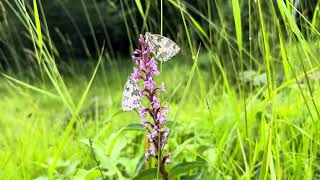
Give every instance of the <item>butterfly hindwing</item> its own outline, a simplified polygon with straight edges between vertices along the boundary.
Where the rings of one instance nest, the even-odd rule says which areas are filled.
[[[146,41],[152,52],[154,52],[155,55],[158,60],[162,61],[166,61],[170,59],[177,54],[180,50],[179,46],[173,41],[170,39],[166,37],[162,36],[158,34],[152,34],[148,32],[144,35],[146,36]]]
[[[123,92],[122,103],[122,107],[124,111],[131,111],[137,108],[141,107],[141,99],[140,90],[135,82],[129,77],[125,85]]]

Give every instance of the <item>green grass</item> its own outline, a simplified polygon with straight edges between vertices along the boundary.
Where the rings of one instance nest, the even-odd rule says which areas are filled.
[[[251,177],[258,177],[261,164],[268,142],[270,126],[274,125],[272,135],[274,140],[270,150],[274,155],[269,161],[274,163],[276,176],[289,177],[304,177],[305,170],[309,178],[315,177],[319,170],[317,154],[319,143],[317,132],[318,128],[311,118],[298,88],[293,88],[289,85],[278,92],[273,101],[275,108],[271,113],[270,106],[263,96],[267,96],[267,86],[257,87],[247,98],[247,115],[249,140],[243,140],[246,136],[245,127],[241,120],[244,116],[244,107],[241,99],[230,97],[223,87],[223,81],[214,81],[210,78],[210,74],[203,69],[200,70],[208,88],[207,97],[210,108],[209,110],[199,91],[200,87],[196,78],[192,81],[189,92],[185,96],[184,91],[189,75],[184,73],[191,69],[191,65],[178,65],[174,62],[170,62],[163,67],[165,72],[164,80],[167,84],[167,92],[164,97],[170,102],[170,119],[175,118],[175,124],[170,138],[169,147],[173,154],[173,162],[168,168],[183,162],[204,161],[208,163],[208,172],[201,176],[209,178],[220,178],[248,176],[247,171]],[[2,80],[1,93],[2,97],[0,119],[2,128],[1,132],[3,150],[1,154],[2,175],[6,175],[10,179],[28,179],[47,175],[47,171],[55,156],[71,115],[64,107],[62,102],[58,100],[25,88],[14,83]],[[119,170],[124,177],[131,177],[135,175],[134,169],[143,155],[143,133],[139,130],[121,132],[120,137],[116,138],[112,148],[119,150],[118,154],[112,150],[108,157],[109,139],[116,136],[120,129],[132,123],[139,123],[138,114],[121,112],[121,95],[126,73],[120,70],[120,82],[111,78],[107,83],[98,78],[92,85],[91,90],[79,114],[86,130],[86,134],[78,123],[72,128],[72,134],[66,140],[66,144],[57,162],[54,178],[71,178],[80,174],[85,170],[96,169],[96,165],[87,146],[83,143],[83,139],[93,138],[98,150],[107,158],[114,159],[108,161],[117,163],[119,168],[112,169],[105,164],[101,165],[103,169],[109,169],[109,175],[114,174]],[[67,84],[74,100],[78,101],[81,94],[87,83],[82,80],[90,78],[90,74],[86,75],[78,74],[77,78],[66,80]],[[320,92],[316,87],[313,93],[316,98],[314,102],[319,102]],[[182,108],[179,107],[181,100],[186,97]],[[302,91],[307,92],[307,86],[303,84]],[[101,175],[93,170],[93,177]],[[176,59],[183,63],[184,59]],[[102,75],[100,70],[97,77]],[[244,161],[246,157],[247,168]],[[310,112],[315,116],[315,111]],[[179,110],[179,116],[175,115]],[[98,161],[104,161],[102,157]],[[311,104],[310,98],[307,103]],[[276,117],[272,122],[272,117]]]
[[[303,25],[299,28],[292,15],[293,9],[289,2],[277,1],[241,1],[235,0],[225,3],[217,1],[217,13],[215,19],[212,14],[211,1],[203,1],[198,8],[179,0],[170,0],[166,3],[147,3],[145,8],[141,0],[135,0],[136,9],[130,9],[130,4],[126,1],[121,1],[119,12],[123,15],[123,20],[126,27],[123,32],[128,34],[130,50],[134,48],[137,36],[141,31],[153,29],[156,34],[174,30],[164,26],[163,9],[169,7],[175,10],[181,23],[177,41],[182,48],[180,55],[169,61],[160,65],[162,74],[157,80],[165,81],[167,91],[162,97],[169,102],[170,112],[169,118],[170,136],[168,148],[172,153],[172,163],[167,166],[171,179],[320,179],[320,161],[319,152],[320,142],[319,109],[320,96],[319,79],[312,75],[318,72],[320,55],[318,11],[319,1],[312,20],[308,20],[303,13],[297,13]],[[69,64],[61,62],[54,44],[50,37],[41,3],[35,0],[30,4],[21,0],[13,1],[5,1],[19,18],[32,45],[28,52],[33,52],[32,63],[26,69],[21,62],[22,56],[13,48],[9,49],[17,67],[1,72],[0,87],[0,179],[100,179],[104,177],[108,179],[151,179],[157,177],[157,168],[146,169],[144,155],[144,132],[136,112],[124,112],[120,109],[123,86],[132,69],[132,64],[122,58],[118,58],[108,38],[108,32],[104,25],[104,33],[107,39],[106,48],[99,46],[91,18],[85,0],[80,3],[84,11],[84,20],[88,25],[98,57],[94,59],[88,51],[88,59]],[[8,27],[2,26],[0,34],[7,47],[13,47],[11,37],[2,35],[8,31]],[[128,23],[137,24],[135,16],[141,16],[144,27],[130,27]],[[263,82],[257,85],[253,82],[258,78]],[[105,57],[103,52],[111,53],[111,58]],[[102,23],[103,12],[97,12]],[[252,76],[244,76],[249,72],[257,72]],[[68,12],[61,2],[61,10]],[[156,12],[160,12],[161,18],[155,17]],[[242,25],[248,21],[248,29]],[[72,24],[78,30],[77,26],[72,20]],[[230,19],[230,12],[235,17]],[[81,32],[77,32],[82,40]],[[154,23],[160,18],[159,24]],[[243,16],[247,12],[249,16]]]

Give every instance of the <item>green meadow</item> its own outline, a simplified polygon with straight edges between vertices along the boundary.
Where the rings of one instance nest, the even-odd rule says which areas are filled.
[[[162,179],[153,160],[147,161],[144,155],[146,146],[146,134],[136,111],[124,112],[121,106],[124,86],[135,65],[131,58],[134,49],[139,48],[138,37],[146,32],[162,34],[176,42],[182,48],[178,55],[166,62],[158,62],[160,74],[156,81],[166,83],[166,92],[161,97],[169,106],[170,111],[167,122],[170,132],[167,148],[171,151],[171,163],[165,166],[171,179],[320,179],[320,30],[320,1],[272,0],[200,0],[193,2],[185,0],[140,0],[112,0],[108,1],[88,0],[55,0],[49,5],[43,0],[1,0],[0,8],[0,179],[73,179],[77,180],[110,179]],[[65,13],[68,26],[63,32],[55,18]],[[79,41],[73,44],[72,36]],[[115,31],[120,36],[112,36]],[[76,6],[81,13],[77,15]]]

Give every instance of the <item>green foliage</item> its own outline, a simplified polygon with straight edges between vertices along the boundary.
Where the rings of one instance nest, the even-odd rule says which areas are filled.
[[[133,178],[133,180],[143,180],[156,179],[157,177],[157,168],[153,168],[145,170],[144,170],[139,173],[138,175]]]
[[[170,173],[170,178],[174,179],[184,174],[188,174],[191,170],[198,168],[203,168],[207,167],[207,164],[204,162],[184,162],[179,164],[178,164],[171,169],[169,175]]]
[[[161,65],[162,76],[157,79],[167,83],[166,92],[163,98],[169,102],[170,114],[168,124],[170,135],[168,147],[172,154],[172,163],[166,167],[172,179],[318,179],[320,171],[319,150],[319,108],[320,104],[319,77],[320,34],[319,29],[319,0],[310,17],[310,11],[304,11],[305,3],[298,4],[298,13],[290,1],[274,0],[224,1],[220,0],[186,1],[175,0],[163,1],[163,10],[159,1],[130,1],[66,0],[62,1],[18,0],[0,2],[0,50],[1,66],[0,93],[1,98],[0,109],[0,176],[9,179],[146,179],[157,178],[158,170],[153,161],[147,162],[144,156],[146,137],[136,112],[123,113],[121,109],[122,88],[133,66],[116,52],[120,49],[134,48],[138,35],[146,31],[163,34],[175,40],[181,47],[181,55]]]

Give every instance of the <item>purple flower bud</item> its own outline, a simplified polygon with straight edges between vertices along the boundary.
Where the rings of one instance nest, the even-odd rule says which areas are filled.
[[[157,64],[153,58],[145,65],[152,68],[153,69],[157,68]]]
[[[156,154],[157,149],[155,145],[153,143],[150,148],[150,155],[155,156]]]
[[[152,134],[148,133],[147,135],[149,143],[150,141],[151,143],[153,139],[152,138]]]
[[[134,68],[133,73],[131,75],[133,81],[136,82],[140,79],[139,69],[138,68]]]
[[[141,118],[141,122],[144,127],[146,128],[146,127],[148,123],[148,121],[146,120],[147,119]]]
[[[140,94],[141,98],[145,96],[145,91],[144,90],[140,90]]]
[[[139,42],[142,47],[146,46],[145,45],[145,42],[144,37],[141,33],[140,35]]]
[[[140,108],[139,110],[139,114],[141,122],[145,128],[147,126],[148,122],[145,118],[145,116],[148,111],[146,108]]]
[[[152,138],[156,138],[158,135],[158,133],[159,135],[158,130],[159,129],[156,125],[151,132],[151,134]]]
[[[145,152],[145,157],[148,158],[150,157],[150,153],[148,152],[149,151]]]
[[[158,112],[157,117],[157,122],[158,120],[160,124],[164,124],[166,121],[166,114],[169,112],[167,104],[166,106],[162,107],[160,111]]]
[[[138,49],[134,49],[136,50],[132,53],[135,54],[136,54],[136,55],[141,53],[142,51]]]
[[[144,62],[142,61],[140,61],[139,68],[141,69],[145,69],[145,67],[146,67]]]
[[[165,156],[165,163],[170,163],[171,161],[171,153],[170,152],[166,154],[168,155]]]
[[[164,115],[160,114],[159,113],[158,117],[157,121],[158,120],[160,124],[164,124],[166,121],[166,117]]]
[[[145,116],[148,111],[146,108],[141,107],[139,110],[140,117],[143,116]]]
[[[151,76],[147,78],[149,79],[148,80],[144,82],[144,85],[146,89],[150,90],[154,88],[154,85],[155,83]]]
[[[144,55],[149,53],[150,52],[150,48],[148,46],[146,49],[142,51],[143,56]]]
[[[153,74],[157,75],[161,74],[160,73],[157,68],[157,64],[155,60],[153,58],[145,65],[148,67],[152,68],[152,70]]]
[[[132,60],[136,62],[140,61],[141,59],[141,57],[136,56],[132,56]]]
[[[157,70],[159,69],[154,69],[153,72],[153,74],[158,75],[161,73]]]
[[[154,109],[156,109],[160,108],[160,100],[155,96],[153,96],[152,103]]]
[[[161,142],[163,145],[167,143],[167,139],[169,134],[169,131],[167,127],[164,127],[163,131],[162,132],[162,137]]]

